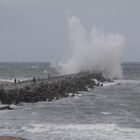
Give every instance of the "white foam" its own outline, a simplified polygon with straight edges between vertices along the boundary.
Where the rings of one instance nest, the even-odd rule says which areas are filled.
[[[108,112],[101,112],[101,114],[106,115],[110,115],[112,113]]]
[[[102,83],[105,88],[106,87],[118,85],[136,85],[140,84],[140,81],[138,80],[113,80],[113,82],[103,82],[103,84],[101,81],[101,85]],[[98,82],[98,81],[97,80],[97,82]]]
[[[67,125],[61,124],[31,124],[27,126],[24,126],[22,129],[26,132],[36,134],[45,134],[53,137],[55,134],[55,138],[60,138],[61,136],[63,140],[67,135],[67,138],[82,139],[94,139],[113,140],[111,139],[118,140],[139,140],[140,135],[140,131],[139,129],[127,128],[121,128],[119,127],[115,124],[97,124],[93,125],[87,124],[65,124]]]
[[[115,80],[113,81],[119,85],[136,85],[140,84],[140,81],[138,80]]]
[[[117,85],[119,83],[117,81],[109,82],[101,82],[96,79],[92,79],[93,82],[94,80],[95,84],[101,83],[99,84],[103,84],[104,87],[113,86],[113,85]]]
[[[111,86],[118,85],[118,82],[116,81],[112,82],[105,82],[100,84],[103,84],[104,88],[105,87]]]
[[[68,125],[61,124],[55,125],[57,124],[31,124],[28,126],[22,128],[26,130],[25,131],[33,133],[42,133],[42,132],[54,129],[55,130],[65,130],[63,129],[68,130],[74,129],[77,130],[82,131],[95,130],[102,131],[104,130],[106,132],[115,131],[113,130],[118,128],[117,127],[115,124],[97,124],[93,125],[85,124],[66,124]]]

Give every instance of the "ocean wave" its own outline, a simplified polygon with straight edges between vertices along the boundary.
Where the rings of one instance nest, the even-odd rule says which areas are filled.
[[[140,84],[140,80],[114,80],[117,85],[139,85]]]
[[[140,80],[115,80],[112,82],[104,82],[100,84],[103,84],[104,87],[115,86],[119,86],[132,85],[139,85],[140,84]]]
[[[55,138],[61,138],[62,140],[66,138],[66,136],[68,140],[75,139],[75,140],[84,139],[93,139],[98,140],[96,139],[109,140],[113,140],[111,139],[118,140],[139,140],[140,135],[140,131],[139,129],[129,128],[122,128],[118,126],[115,124],[97,124],[93,125],[85,124],[69,124],[65,125],[61,124],[30,124],[21,128],[26,132],[34,134],[45,134],[46,136],[46,137],[51,135],[52,139]]]

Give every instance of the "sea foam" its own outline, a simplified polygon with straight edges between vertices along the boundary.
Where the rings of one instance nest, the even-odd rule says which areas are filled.
[[[106,33],[100,30],[95,26],[93,26],[91,30],[88,33],[87,31],[81,23],[81,21],[75,16],[69,16],[68,19],[68,24],[70,39],[71,44],[70,45],[73,51],[70,57],[66,62],[62,63],[60,63],[62,67],[62,73],[68,74],[71,73],[75,73],[87,71],[101,72],[108,75],[113,78],[120,78],[122,75],[121,65],[121,61],[122,49],[124,45],[124,36],[120,34]]]
[[[111,139],[118,140],[139,140],[140,132],[139,130],[131,128],[123,128],[119,127],[115,124],[93,124],[95,125],[89,124],[66,124],[68,125],[60,124],[30,124],[27,126],[22,128],[25,132],[30,133],[37,135],[41,134],[46,136],[46,138],[55,139],[59,138],[60,139],[64,140],[65,139],[71,140],[72,139],[78,140],[79,139],[94,139],[113,140]]]

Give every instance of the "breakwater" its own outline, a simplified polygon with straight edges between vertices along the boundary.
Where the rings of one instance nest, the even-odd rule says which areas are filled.
[[[70,96],[74,96],[76,92],[77,95],[79,91],[88,91],[88,88],[94,88],[94,86],[103,86],[102,84],[96,83],[94,79],[96,79],[101,82],[110,81],[110,79],[106,78],[100,73],[83,72],[85,73],[80,73],[67,75],[51,77],[49,77],[45,79],[37,79],[29,80],[17,83],[12,83],[5,85],[6,86],[1,85],[0,92],[0,99],[3,104],[18,104],[22,102],[31,103],[41,101],[51,101],[55,99],[57,100],[58,99]]]

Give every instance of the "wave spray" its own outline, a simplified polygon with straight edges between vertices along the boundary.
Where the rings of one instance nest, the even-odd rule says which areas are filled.
[[[61,63],[62,69],[62,73],[68,74],[82,72],[88,71],[95,72],[100,72],[104,74],[106,74],[112,78],[121,78],[122,74],[121,65],[121,56],[122,48],[124,45],[124,36],[119,34],[105,33],[104,33],[97,28],[98,27],[93,26],[90,32],[87,32],[85,28],[82,25],[80,21],[77,17],[73,16],[72,17],[68,17],[68,25],[71,43],[71,48],[72,46],[73,51],[68,61],[62,64]]]

